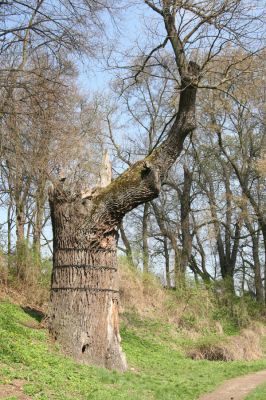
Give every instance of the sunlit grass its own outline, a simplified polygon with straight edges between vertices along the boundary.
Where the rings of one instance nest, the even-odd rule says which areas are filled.
[[[260,385],[245,398],[245,400],[265,400],[266,398],[266,383],[261,385]]]
[[[24,393],[35,399],[50,400],[97,399],[101,400],[116,399],[138,400],[161,399],[177,399],[188,400],[197,399],[201,393],[209,391],[225,379],[257,370],[266,368],[266,360],[251,362],[224,362],[194,361],[184,356],[184,346],[189,346],[189,340],[181,336],[174,326],[156,321],[142,319],[135,315],[127,315],[121,329],[123,348],[126,353],[129,364],[129,371],[123,374],[99,368],[81,365],[60,354],[59,348],[50,342],[46,331],[42,329],[34,329],[27,326],[33,325],[35,320],[19,307],[6,302],[1,302],[0,310],[0,384],[9,383],[16,378],[25,380]]]

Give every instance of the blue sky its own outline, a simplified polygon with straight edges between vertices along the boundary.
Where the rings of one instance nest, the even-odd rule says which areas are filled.
[[[108,39],[110,42],[109,44],[117,50],[122,52],[133,47],[136,42],[143,43],[144,25],[152,24],[155,19],[158,20],[158,16],[151,11],[142,1],[134,1],[132,6],[126,8],[115,17],[115,24],[110,17],[105,17]],[[79,72],[78,84],[80,88],[86,92],[97,91],[101,92],[107,90],[110,81],[115,74],[107,67],[105,62],[97,59],[88,59],[83,61],[77,61]]]
[[[144,5],[141,0],[138,5],[126,9],[119,14],[116,18],[116,25],[112,23],[111,19],[106,17],[106,25],[111,45],[116,46],[116,48],[125,49],[132,46],[135,40],[141,40],[142,26],[143,19],[147,17],[149,12],[148,7]],[[78,68],[79,74],[77,82],[81,92],[90,96],[95,92],[103,93],[108,92],[110,80],[113,78],[113,74],[109,71],[108,72],[103,60],[95,59],[85,59],[85,56],[83,60],[75,59]],[[0,224],[6,223],[6,209],[2,206],[0,209]],[[51,228],[48,224],[44,232],[47,237],[51,238],[52,235]],[[13,231],[13,246],[15,239],[15,228]],[[44,248],[44,254],[51,254],[48,250]],[[4,232],[7,226],[3,226]]]

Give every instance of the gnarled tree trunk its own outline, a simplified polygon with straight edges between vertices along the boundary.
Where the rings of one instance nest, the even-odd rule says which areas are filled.
[[[54,265],[52,279],[50,321],[50,328],[55,339],[59,341],[66,353],[70,354],[79,361],[86,363],[91,363],[113,369],[126,370],[126,362],[121,350],[118,321],[118,285],[116,248],[117,232],[111,221],[97,213],[90,212],[90,205],[78,199],[61,203],[54,200],[52,208],[54,233]]]
[[[157,197],[159,193],[162,180],[182,150],[184,139],[195,129],[195,111],[196,89],[193,83],[198,70],[194,63],[187,65],[183,80],[178,113],[165,141],[146,158],[136,163],[118,178],[105,187],[81,194],[72,194],[61,181],[49,192],[54,239],[54,252],[51,295],[50,330],[66,352],[82,362],[95,364],[120,370],[126,370],[126,362],[120,346],[118,318],[118,293],[116,247],[118,228],[124,215],[134,208]]]

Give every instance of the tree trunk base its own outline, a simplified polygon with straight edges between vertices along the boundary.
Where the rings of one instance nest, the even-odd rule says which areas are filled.
[[[114,291],[86,290],[61,289],[52,289],[51,298],[51,304],[49,324],[50,332],[53,338],[60,343],[61,348],[64,353],[73,357],[76,361],[86,364],[91,364],[124,372],[127,368],[126,359],[120,345],[120,341],[118,317],[118,294]]]

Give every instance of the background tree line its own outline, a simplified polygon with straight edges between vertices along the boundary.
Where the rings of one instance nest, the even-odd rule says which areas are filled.
[[[131,263],[142,266],[145,271],[151,270],[161,274],[167,287],[174,287],[185,281],[187,275],[194,276],[196,281],[203,280],[206,284],[222,279],[234,291],[234,285],[238,293],[248,292],[260,302],[264,300],[265,286],[265,169],[265,104],[264,71],[259,68],[265,56],[264,52],[250,60],[241,62],[232,72],[238,78],[233,82],[225,83],[220,91],[212,92],[206,88],[202,88],[197,112],[198,126],[194,135],[189,139],[181,160],[176,167],[169,175],[159,199],[148,204],[131,214],[121,228],[121,238],[123,242],[123,249]],[[153,77],[144,78],[132,92],[131,88],[123,95],[130,122],[139,125],[140,133],[139,140],[120,146],[116,145],[111,130],[109,134],[116,156],[121,161],[128,164],[141,155],[149,153],[160,137],[164,124],[175,112],[175,102],[168,97],[169,87],[172,83],[167,76],[163,82],[155,79],[156,71],[153,71]],[[226,62],[228,56],[232,57],[232,52],[230,48],[220,59],[221,63]],[[239,70],[246,71],[239,78]],[[211,74],[204,79],[212,81]],[[239,54],[234,55],[237,62]]]
[[[18,1],[1,2],[1,29],[0,42],[1,76],[0,83],[1,219],[2,250],[6,257],[5,271],[10,271],[22,281],[29,281],[34,274],[42,273],[42,257],[52,252],[49,209],[47,202],[47,190],[50,182],[59,174],[69,177],[78,190],[86,187],[86,182],[97,184],[103,149],[107,147],[112,155],[113,175],[118,176],[123,169],[149,153],[163,141],[166,132],[176,114],[179,96],[177,89],[178,78],[173,73],[173,57],[164,41],[156,54],[145,48],[141,54],[122,54],[131,67],[118,68],[117,59],[108,55],[108,68],[115,70],[116,77],[111,84],[111,95],[94,95],[88,98],[78,88],[75,55],[95,57],[104,46],[98,35],[104,28],[103,13],[114,18],[116,12],[111,1],[91,1],[69,2],[36,0],[23,4]],[[197,36],[187,37],[187,46],[198,52],[197,59],[208,60],[208,70],[201,79],[197,110],[197,131],[188,139],[181,159],[168,176],[159,198],[131,212],[120,227],[119,247],[132,266],[156,273],[169,288],[185,285],[188,275],[207,284],[222,280],[232,289],[241,294],[248,290],[260,303],[265,301],[266,280],[265,159],[265,72],[262,67],[265,62],[265,51],[253,53],[227,45],[216,57],[204,53],[204,44],[214,32],[203,32],[205,39],[200,41],[200,30]],[[225,15],[221,5],[221,10],[209,9],[206,15],[216,20],[216,30],[223,23],[235,33],[228,21],[219,21],[219,15]],[[156,32],[150,28],[147,39],[156,37]],[[232,16],[233,2],[225,2]],[[198,13],[191,7],[190,12]],[[255,18],[259,19],[259,9]]]

